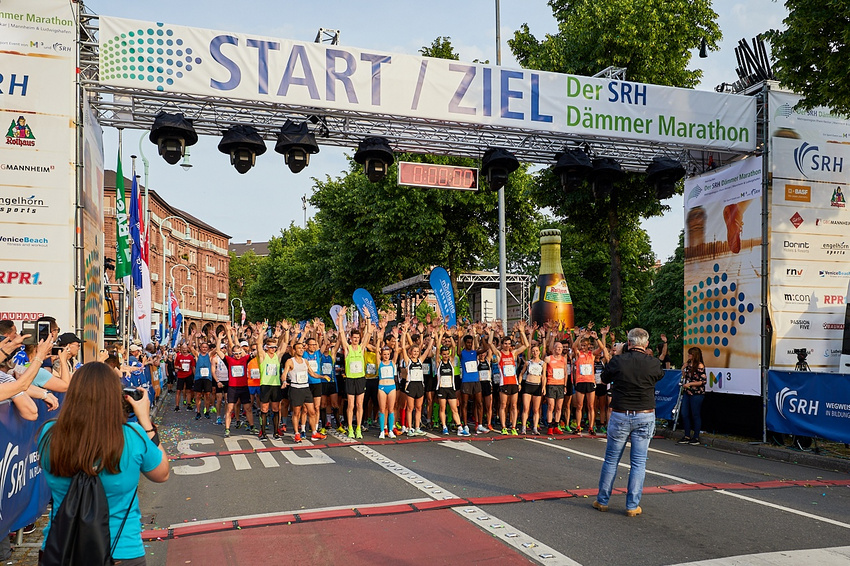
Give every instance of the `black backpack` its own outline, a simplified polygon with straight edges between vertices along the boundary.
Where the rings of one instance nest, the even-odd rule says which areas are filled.
[[[72,479],[68,492],[58,509],[52,514],[50,528],[40,563],[44,566],[110,566],[114,564],[112,556],[116,546],[110,545],[109,506],[104,487],[98,475],[92,476],[80,471]],[[115,540],[117,542],[135,500],[135,492]]]

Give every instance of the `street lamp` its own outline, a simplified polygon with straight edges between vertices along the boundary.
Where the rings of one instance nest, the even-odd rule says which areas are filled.
[[[184,290],[188,286],[193,292],[192,297],[197,297],[196,289],[193,285],[189,284],[184,284],[180,289],[181,299],[185,309],[186,305],[187,307],[185,299]],[[183,317],[182,322],[183,327],[181,327],[181,334],[185,335],[184,329],[185,325],[185,317]]]
[[[161,220],[158,226],[158,230],[160,234],[162,245],[162,276],[164,279],[165,273],[166,261],[167,239],[162,230],[164,223],[172,218],[182,220],[186,226],[185,234],[188,239],[190,236],[190,225],[185,219],[177,215],[170,215]],[[163,317],[165,316],[166,308],[166,290],[163,280],[162,297],[162,307]],[[172,276],[172,288],[174,288],[174,281]]]
[[[174,269],[181,267],[187,269],[187,281],[191,281],[191,272],[188,266],[184,264],[177,264],[172,266],[169,271],[172,284],[172,288],[176,288],[175,279],[173,273]]]
[[[233,302],[238,301],[240,305],[240,309],[244,308],[243,307],[242,301],[239,297],[231,299],[230,304],[231,302],[231,321],[235,323],[235,306]]]

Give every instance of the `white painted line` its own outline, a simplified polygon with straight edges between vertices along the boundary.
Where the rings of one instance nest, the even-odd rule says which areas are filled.
[[[348,505],[324,507],[320,508],[291,510],[287,511],[278,511],[266,513],[236,516],[196,521],[185,522],[169,525],[169,529],[193,525],[216,524],[224,522],[231,522],[235,520],[242,520],[258,518],[273,517],[289,514],[301,514],[348,509],[369,507],[369,508],[394,506],[426,502],[432,500],[429,498],[416,498],[380,503],[367,503],[356,505]]]
[[[438,444],[443,446],[464,452],[478,456],[484,457],[496,460],[499,459],[487,453],[470,443],[453,441],[445,441]]]
[[[670,453],[668,452],[652,448],[648,448],[649,451],[677,458],[682,457],[678,454]]]
[[[555,443],[526,438],[525,440],[578,455],[599,461],[604,461],[604,457],[589,454],[565,447]],[[646,469],[646,473],[670,479],[680,483],[689,484],[693,484],[697,483],[683,478]],[[620,461],[619,466],[624,468],[628,468],[631,466]]]
[[[745,564],[749,566],[797,566],[801,564],[816,564],[820,566],[846,566],[850,561],[850,546],[828,548],[795,550],[753,554],[682,563],[675,566],[728,566]]]
[[[850,529],[850,524],[838,521],[791,508],[753,498],[736,493],[723,490],[718,490],[715,492],[758,504],[783,511],[830,524],[844,528]]]
[[[581,566],[580,564],[518,529],[486,513],[478,507],[470,505],[450,508],[462,517],[538,563],[547,565],[572,566]],[[360,445],[351,447],[395,475],[434,499],[451,499],[457,496],[382,455],[369,446]],[[419,479],[428,483],[418,483]]]

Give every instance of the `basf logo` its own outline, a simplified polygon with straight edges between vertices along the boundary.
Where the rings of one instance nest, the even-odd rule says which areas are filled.
[[[785,184],[785,201],[802,202],[811,202],[811,186]]]
[[[788,413],[794,413],[814,416],[818,414],[819,401],[798,398],[798,391],[785,387],[775,395],[775,405],[783,419],[788,419],[785,415],[785,406],[788,405]]]
[[[841,173],[843,169],[843,158],[839,157],[820,154],[819,146],[803,142],[804,143],[793,151],[795,165],[802,175],[808,178],[808,173],[820,171]]]

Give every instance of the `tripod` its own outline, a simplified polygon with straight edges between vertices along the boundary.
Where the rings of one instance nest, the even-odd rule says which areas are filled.
[[[805,451],[810,450],[814,439],[810,437],[793,435],[791,439],[793,447]],[[806,372],[810,371],[810,370],[805,357],[798,355],[798,360],[795,366],[795,371]],[[816,446],[814,451],[818,452],[817,446]]]

